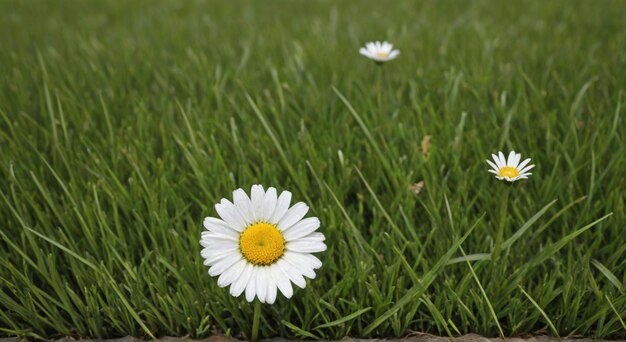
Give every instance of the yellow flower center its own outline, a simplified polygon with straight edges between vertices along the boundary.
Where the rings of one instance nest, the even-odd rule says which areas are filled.
[[[508,166],[506,166],[501,168],[500,167],[499,174],[502,178],[503,177],[513,178],[519,176],[519,172],[517,168],[512,167]]]
[[[245,229],[240,236],[239,242],[240,250],[247,261],[256,265],[269,265],[275,262],[284,254],[285,245],[285,241],[282,234],[275,225],[261,222],[252,225]]]
[[[384,52],[378,52],[377,51],[376,56],[382,58],[386,58],[390,55],[388,53]]]

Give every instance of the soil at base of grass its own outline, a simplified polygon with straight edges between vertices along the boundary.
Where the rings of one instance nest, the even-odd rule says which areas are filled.
[[[437,336],[428,334],[417,333],[404,338],[394,339],[356,339],[347,337],[341,340],[343,342],[383,342],[387,341],[404,342],[446,342],[450,341],[459,342],[496,342],[500,341],[515,342],[586,342],[591,341],[598,342],[611,340],[596,340],[588,338],[558,338],[542,335],[526,337],[517,337],[501,339],[502,338],[488,338],[474,334],[470,334],[454,338]],[[205,339],[194,339],[183,337],[164,337],[156,341],[164,342],[231,342],[242,341],[237,339],[220,336],[212,336]],[[96,341],[119,342],[143,342],[144,340],[127,336],[128,337],[113,339],[83,339],[77,340],[73,338],[63,338],[55,340],[55,342],[67,342],[76,341],[87,342]],[[16,338],[0,338],[0,342],[24,342],[28,341],[27,339],[14,337]],[[272,338],[261,340],[267,342],[277,342],[300,341],[298,340],[290,340],[282,338]],[[626,341],[626,340],[612,340],[615,341]]]

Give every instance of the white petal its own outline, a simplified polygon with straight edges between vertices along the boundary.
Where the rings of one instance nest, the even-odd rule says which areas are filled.
[[[248,263],[242,259],[237,262],[221,274],[218,279],[217,283],[219,287],[224,287],[229,285],[232,283],[240,276],[244,269],[244,266]]]
[[[234,204],[239,210],[245,221],[246,221],[247,226],[254,222],[254,216],[252,208],[251,200],[250,199],[243,189],[239,188],[233,192],[233,200]]]
[[[317,269],[322,266],[322,262],[318,258],[311,254],[306,254],[298,253],[287,251],[284,256],[289,259],[287,260],[291,260],[297,265],[303,265],[309,268],[313,269]]]
[[[520,170],[524,168],[531,160],[531,158],[527,158],[516,167]]]
[[[365,56],[369,57],[369,51],[365,48],[360,48],[359,51],[360,54]]]
[[[266,273],[266,268],[263,266],[259,266],[261,267],[257,267],[256,282],[256,292],[257,296],[262,303],[266,303],[267,293],[267,289],[268,285]]]
[[[286,247],[288,251],[292,251],[302,253],[313,253],[325,251],[327,248],[325,244],[321,242],[312,243],[305,240],[302,239],[286,243]]]
[[[265,267],[266,271],[267,286],[267,290],[266,303],[271,304],[275,302],[277,294],[277,287],[276,282],[273,277],[270,267]]]
[[[230,288],[230,294],[235,297],[240,296],[246,288],[251,276],[252,272],[253,265],[247,262],[244,266],[243,270],[240,275],[232,284]]]
[[[272,223],[276,224],[283,218],[285,214],[288,210],[292,196],[291,192],[287,191],[283,191],[278,198],[276,204],[275,209],[268,223]]]
[[[209,231],[238,238],[239,232],[230,227],[225,221],[212,217],[206,217],[204,220],[204,227]]]
[[[209,242],[222,243],[226,243],[230,242],[233,243],[238,243],[239,239],[239,237],[234,237],[229,235],[225,235],[208,231],[206,231],[201,233],[201,244],[203,241],[208,244]]]
[[[529,166],[528,166],[521,170],[519,170],[520,173],[524,173],[530,170],[535,167],[535,165],[531,165]]]
[[[318,232],[314,232],[310,234],[293,241],[305,242],[309,242],[307,243],[313,244],[324,241],[325,237],[322,233]]]
[[[517,167],[519,164],[521,158],[521,154],[520,153],[516,153],[514,158],[513,159],[511,166],[513,167]]]
[[[289,278],[280,268],[277,264],[270,265],[270,271],[278,288],[281,292],[286,298],[290,298],[293,294],[293,290]]]
[[[300,266],[299,265],[298,270],[300,270],[303,275],[304,276],[310,279],[315,279],[316,275],[314,271],[314,270],[311,269],[306,267]]]
[[[513,166],[514,158],[515,160],[516,155],[515,151],[511,151],[509,154],[506,164],[508,165],[506,166]]]
[[[377,54],[373,54],[371,58],[376,61],[380,62],[384,62],[388,60],[388,58],[387,57],[383,57]]]
[[[200,252],[202,257],[204,258],[211,257],[215,255],[223,254],[227,254],[234,253],[231,251],[223,251],[220,253],[217,252],[209,248],[202,248]]]
[[[398,50],[394,50],[390,52],[388,57],[391,61],[391,59],[395,59],[400,53],[400,51]]]
[[[255,221],[257,221],[261,219],[260,217],[261,209],[265,195],[265,192],[262,186],[257,184],[258,185],[253,185],[251,189],[251,200],[253,213],[255,217]]]
[[[500,161],[499,157],[497,155],[493,154],[491,155],[494,161],[497,166],[496,170],[497,169],[501,169],[500,168],[504,167]]]
[[[276,206],[277,201],[277,197],[276,188],[271,187],[266,191],[261,207],[260,212],[258,212],[258,219],[265,222],[269,222],[272,216]]]
[[[218,241],[214,240],[202,239],[200,242],[201,245],[206,248],[218,253],[220,252],[237,250],[239,247],[239,245],[233,241],[227,240]]]
[[[215,208],[221,218],[233,229],[240,232],[243,231],[246,226],[246,224],[241,214],[236,206],[232,203],[226,199],[222,199],[220,203],[215,205]]]
[[[221,251],[216,251],[212,249],[208,248],[201,249],[201,256],[206,260],[202,263],[207,266],[212,266],[221,260],[231,255],[239,253],[238,249],[229,250]]]
[[[285,255],[284,258],[286,262],[287,262],[300,273],[305,276],[311,279],[314,279],[316,275],[313,269],[309,267],[305,264],[299,263],[300,259],[296,258],[295,259],[296,253],[291,253],[289,256]]]
[[[256,284],[257,272],[258,268],[256,266],[252,266],[250,278],[247,285],[246,284],[245,294],[246,300],[251,303],[254,299],[256,295]]]
[[[241,255],[237,253],[234,253],[230,255],[217,262],[212,266],[211,266],[209,270],[209,274],[212,276],[216,276],[224,272],[225,271],[237,262],[241,260]]]
[[[321,267],[322,265],[322,263],[320,259],[319,259],[315,256],[311,254],[301,254],[310,261],[309,262],[309,263],[313,269],[317,269]]]
[[[232,253],[239,253],[239,245],[233,241],[227,240],[210,240],[204,239],[200,241],[201,246],[206,250],[207,255],[213,254]]]
[[[304,278],[300,272],[296,268],[292,267],[289,263],[285,261],[285,258],[280,258],[275,264],[282,270],[284,274],[288,276],[291,282],[292,282],[299,287],[303,289],[306,287],[306,282]]]
[[[500,161],[500,164],[497,165],[503,165],[500,167],[505,167],[506,165],[506,160],[504,155],[501,151],[499,152],[498,153],[498,157]]]
[[[305,216],[308,211],[309,207],[302,202],[298,202],[287,211],[282,219],[277,224],[279,230],[283,231],[289,228],[293,225],[299,221]]]
[[[312,217],[301,220],[288,229],[283,231],[283,236],[286,241],[292,241],[298,239],[307,235],[317,230],[320,226],[320,220],[316,217]]]
[[[492,162],[488,160],[485,161],[490,165],[491,168],[492,166],[493,171],[496,171],[496,173],[499,169],[496,164],[495,164]]]

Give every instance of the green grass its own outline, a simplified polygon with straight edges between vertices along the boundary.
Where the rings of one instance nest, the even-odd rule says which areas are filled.
[[[414,331],[451,336],[472,332],[489,336],[539,334],[626,339],[626,124],[624,118],[626,95],[626,7],[621,1],[489,1],[366,2],[250,1],[61,1],[7,0],[0,3],[0,336],[54,337],[183,336],[202,337],[217,333],[240,337],[250,336],[253,306],[218,287],[201,262],[199,240],[204,217],[217,215],[212,205],[238,188],[258,183],[292,191],[295,200],[305,201],[320,219],[329,250],[319,255],[324,264],[305,290],[297,290],[291,301],[280,296],[275,305],[263,307],[260,335],[318,339],[403,336]],[[514,149],[537,164],[530,179],[509,186],[492,177],[484,160],[494,151]],[[391,40],[402,51],[399,59],[380,67],[358,55],[358,48],[368,40]],[[408,186],[422,180],[425,188],[416,196]],[[427,157],[420,144],[427,134],[432,138]]]

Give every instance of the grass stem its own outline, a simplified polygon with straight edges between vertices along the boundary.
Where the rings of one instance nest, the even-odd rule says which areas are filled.
[[[262,306],[261,302],[257,299],[254,303],[253,325],[252,326],[251,341],[254,342],[258,341],[259,321],[260,321],[261,311]]]
[[[495,261],[498,259],[504,235],[504,231],[509,222],[509,200],[511,191],[513,187],[513,184],[508,184],[504,184],[504,193],[502,201],[499,201],[498,224],[494,246],[494,250],[492,256],[492,260]]]

